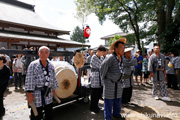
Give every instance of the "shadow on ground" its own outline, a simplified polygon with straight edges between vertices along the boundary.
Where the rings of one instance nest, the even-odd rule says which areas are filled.
[[[140,116],[142,115],[149,118],[149,119],[154,120],[174,120],[163,116],[158,118],[158,115],[161,115],[158,113],[153,109],[147,106],[142,107],[144,106],[140,106],[136,104],[133,103],[126,107],[126,108],[131,110],[132,112],[132,110],[139,113],[135,115]],[[131,119],[130,117],[129,120],[135,120],[133,118]]]

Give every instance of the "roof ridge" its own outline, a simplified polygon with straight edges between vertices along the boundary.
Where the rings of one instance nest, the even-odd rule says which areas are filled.
[[[35,11],[34,7],[36,6],[34,5],[28,4],[20,1],[14,0],[0,0],[2,2],[3,2],[16,6],[24,8],[30,10],[34,12]]]

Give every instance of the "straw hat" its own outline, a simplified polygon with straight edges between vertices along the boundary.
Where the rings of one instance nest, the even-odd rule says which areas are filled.
[[[79,52],[78,51],[74,57],[74,65],[78,68],[80,68],[84,66],[85,60],[84,55],[81,53]]]
[[[115,46],[115,45],[117,42],[121,42],[125,44],[127,40],[125,39],[127,38],[121,38],[117,40],[110,46],[110,50],[114,50]]]
[[[125,53],[129,51],[133,50],[133,48],[125,48],[124,53]]]

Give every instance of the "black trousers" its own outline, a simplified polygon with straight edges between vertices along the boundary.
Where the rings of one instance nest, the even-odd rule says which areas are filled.
[[[177,78],[175,74],[167,74],[167,81],[168,83],[167,84],[169,88],[173,87],[173,89],[178,89],[177,82]]]
[[[91,96],[91,100],[90,109],[98,109],[98,103],[100,98],[102,94],[102,89],[104,88],[91,88],[92,91]]]
[[[3,101],[4,93],[6,89],[7,85],[3,86],[1,86],[0,89],[0,117],[2,113],[6,111],[5,110]]]
[[[128,88],[123,88],[122,98],[121,102],[122,100],[122,104],[128,104],[126,103],[130,102],[132,95],[132,86]]]
[[[31,120],[39,120],[43,119],[43,111],[44,109],[45,119],[43,120],[52,120],[52,110],[53,104],[52,103],[41,107],[36,108],[38,113],[38,116],[34,116],[34,114],[32,110],[31,108]]]

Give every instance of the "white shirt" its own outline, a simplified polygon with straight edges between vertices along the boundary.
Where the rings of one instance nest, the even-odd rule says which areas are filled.
[[[15,68],[13,69],[18,69],[14,71],[16,72],[23,72],[21,70],[23,67],[23,62],[22,64],[21,59],[15,58],[17,59],[14,59],[13,63]]]

